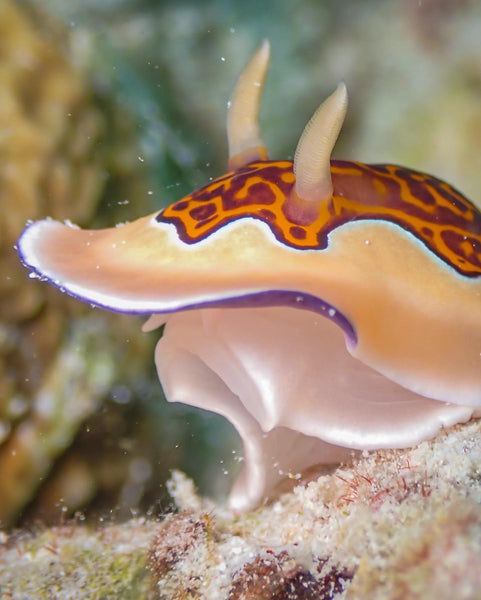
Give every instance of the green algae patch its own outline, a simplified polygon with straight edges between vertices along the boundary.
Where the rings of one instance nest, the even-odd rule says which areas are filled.
[[[56,527],[36,533],[21,533],[3,536],[0,551],[0,597],[13,598],[20,600],[33,598],[40,599],[74,600],[83,598],[107,600],[111,598],[136,599],[149,597],[150,577],[147,567],[147,552],[152,536],[152,522],[137,519],[118,525],[106,525],[94,529],[82,525],[72,524]]]

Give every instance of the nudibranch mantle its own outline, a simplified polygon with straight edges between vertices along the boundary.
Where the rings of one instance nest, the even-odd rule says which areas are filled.
[[[150,314],[145,331],[166,324],[154,358],[167,400],[183,402],[222,414],[237,428],[244,446],[244,465],[230,495],[230,506],[241,511],[259,504],[287,473],[296,473],[316,464],[343,461],[356,449],[406,447],[433,436],[439,429],[481,415],[481,215],[467,199],[444,181],[401,167],[330,159],[347,107],[347,93],[343,84],[320,106],[301,137],[293,161],[269,161],[259,133],[257,114],[269,56],[268,44],[263,44],[240,76],[228,113],[229,172],[160,212],[114,228],[94,231],[84,230],[47,219],[28,225],[18,242],[19,253],[25,265],[66,292],[92,304],[120,312]]]
[[[433,252],[463,275],[475,277],[481,275],[481,215],[474,205],[450,185],[432,176],[394,165],[369,165],[352,161],[330,160],[333,188],[332,199],[322,207],[316,220],[306,225],[291,222],[283,208],[290,195],[296,179],[291,161],[266,161],[250,163],[233,173],[228,173],[163,210],[155,218],[160,223],[173,223],[180,239],[187,244],[193,244],[205,239],[229,223],[248,217],[258,219],[268,224],[277,240],[293,248],[321,250],[328,246],[328,233],[344,224],[359,220],[384,220],[398,225],[418,238]]]

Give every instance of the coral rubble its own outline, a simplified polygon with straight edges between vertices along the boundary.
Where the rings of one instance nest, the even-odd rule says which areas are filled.
[[[256,510],[239,515],[195,494],[191,480],[179,472],[174,473],[169,486],[178,510],[159,521],[136,519],[121,525],[105,525],[95,528],[75,523],[27,534],[3,535],[0,544],[0,594],[18,600],[48,597],[53,589],[57,600],[92,598],[143,598],[151,600],[263,600],[269,598],[281,600],[393,600],[408,598],[412,600],[479,600],[481,589],[481,446],[481,419],[441,432],[435,439],[412,449],[370,452],[354,458],[352,463],[297,487]]]

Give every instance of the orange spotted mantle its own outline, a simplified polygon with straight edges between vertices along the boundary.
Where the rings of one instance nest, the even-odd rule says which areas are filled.
[[[265,161],[253,162],[233,172],[228,173],[166,208],[156,216],[157,222],[174,224],[183,243],[193,244],[202,240],[229,223],[247,217],[259,219],[268,225],[279,242],[296,249],[325,249],[328,244],[328,234],[345,223],[360,220],[384,220],[400,226],[414,235],[442,260],[467,277],[481,276],[481,215],[472,203],[450,185],[432,176],[394,165],[368,165],[358,162],[331,160],[333,196],[321,209],[318,219],[308,225],[299,225],[289,220],[283,209],[295,180],[291,161]]]

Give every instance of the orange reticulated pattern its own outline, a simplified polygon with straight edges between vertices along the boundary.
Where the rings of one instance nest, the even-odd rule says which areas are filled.
[[[284,209],[295,180],[292,161],[263,161],[255,162],[219,178],[168,207],[156,216],[157,222],[175,224],[180,239],[187,244],[193,244],[204,239],[227,224],[242,218],[259,219],[268,225],[279,242],[296,249],[325,249],[328,244],[328,234],[345,223],[361,220],[384,220],[397,225],[413,234],[441,259],[462,274],[471,277],[481,276],[481,214],[472,203],[450,185],[432,176],[394,165],[368,165],[358,162],[334,160],[330,162],[334,193],[331,200],[323,206],[317,219],[309,225],[298,225],[287,218]]]

